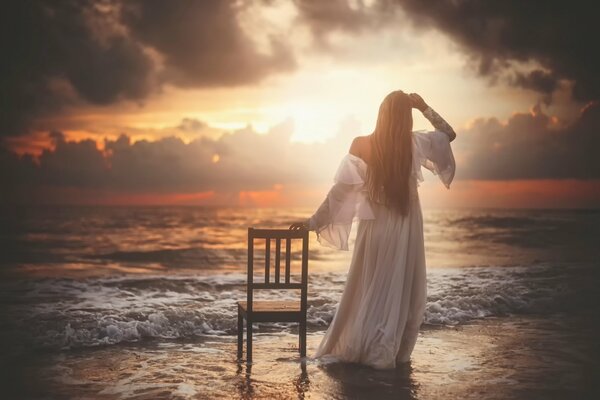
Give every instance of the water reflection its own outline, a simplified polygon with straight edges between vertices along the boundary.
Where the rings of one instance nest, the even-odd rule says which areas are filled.
[[[308,393],[310,388],[310,381],[306,366],[306,362],[304,359],[300,362],[301,372],[295,380],[294,385],[298,394],[298,399],[304,400],[305,396],[305,393]]]
[[[417,399],[418,385],[413,376],[413,370],[410,362],[399,365],[397,368],[386,370],[376,370],[372,368],[354,363],[336,362],[320,365],[319,368],[330,378],[329,380],[333,386],[329,390],[331,396],[342,398],[365,398],[382,399],[391,398],[405,400]]]
[[[378,370],[352,363],[328,363],[308,357],[302,361],[298,356],[294,335],[258,335],[256,359],[253,365],[237,362],[235,338],[208,337],[200,341],[153,344],[149,342],[60,352],[8,353],[6,365],[4,398],[52,398],[155,399],[159,398],[186,399],[208,398],[245,399],[417,399],[477,400],[482,399],[561,399],[598,398],[596,381],[592,378],[599,368],[593,345],[596,331],[583,319],[570,317],[567,321],[524,318],[486,320],[457,329],[424,330],[420,336],[411,361],[391,370]],[[323,333],[308,335],[308,354],[313,354]]]
[[[256,393],[254,385],[256,385],[260,388],[263,384],[257,380],[252,378],[252,364],[248,364],[242,361],[238,361],[236,373],[237,382],[236,386],[240,399],[254,399],[255,396],[262,397]],[[295,389],[298,400],[303,400],[310,391],[310,382],[306,360],[303,359],[299,362],[300,372],[297,376],[295,376],[291,383]],[[288,375],[290,371],[286,371],[284,375]],[[290,397],[293,394],[289,393]]]
[[[241,399],[250,399],[254,398],[254,390],[251,375],[251,371],[252,365],[241,362],[238,362],[238,365],[236,373],[237,379],[237,389]]]

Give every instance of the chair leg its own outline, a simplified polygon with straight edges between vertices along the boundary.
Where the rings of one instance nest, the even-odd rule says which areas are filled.
[[[242,314],[238,309],[238,319],[237,330],[238,328],[237,337],[237,356],[238,360],[242,358],[243,346],[243,319],[244,319]]]
[[[252,359],[252,322],[248,315],[246,321],[247,327],[246,325],[247,333],[246,347],[247,353],[247,363],[251,363]]]
[[[306,356],[306,321],[302,321],[301,323],[300,321],[299,332],[299,348],[301,358]]]

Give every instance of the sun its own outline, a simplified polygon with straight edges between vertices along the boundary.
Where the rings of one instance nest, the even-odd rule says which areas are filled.
[[[314,101],[292,101],[288,103],[273,107],[269,107],[265,112],[267,121],[275,121],[292,120],[294,127],[294,133],[291,140],[298,141],[310,142],[319,141],[324,141],[334,136],[338,128],[339,122],[339,114],[343,110],[333,110],[325,104],[319,104]]]

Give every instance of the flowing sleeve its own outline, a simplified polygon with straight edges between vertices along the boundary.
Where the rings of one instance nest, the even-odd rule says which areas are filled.
[[[450,137],[444,132],[438,130],[429,132],[419,131],[413,133],[414,152],[413,153],[413,174],[415,174],[419,182],[423,182],[423,176],[421,171],[421,167],[425,167],[436,175],[448,189],[454,177],[456,168],[454,156],[450,144]]]
[[[365,188],[366,165],[360,158],[348,153],[341,162],[334,179],[334,183],[323,202],[314,214],[308,219],[309,230],[314,230],[317,234],[317,239],[321,244],[341,250],[348,250],[348,240],[354,217],[365,219],[374,219],[374,215],[367,198]]]
[[[450,144],[456,138],[456,134],[453,129],[438,113],[428,106],[423,112],[423,116],[434,126],[435,130],[430,132],[421,131],[413,132],[413,141],[414,145],[413,160],[413,173],[419,182],[423,182],[423,176],[421,171],[421,167],[425,167],[437,175],[445,186],[449,188],[454,177],[456,168],[454,156]]]

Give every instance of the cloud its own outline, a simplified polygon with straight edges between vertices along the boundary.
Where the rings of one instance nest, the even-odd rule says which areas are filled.
[[[517,72],[514,76],[512,84],[526,89],[531,89],[544,95],[544,102],[547,104],[551,103],[551,98],[552,94],[558,87],[558,78],[553,74],[539,70],[535,70],[528,73]]]
[[[564,3],[553,0],[540,4],[515,0],[499,2],[432,0],[317,1],[297,0],[292,6],[297,14],[295,27],[264,27],[244,24],[244,12],[251,8],[257,13],[278,15],[283,2],[269,1],[258,2],[218,0],[195,1],[189,0],[129,0],[66,0],[58,2],[31,0],[5,5],[0,17],[3,33],[0,37],[3,61],[0,65],[0,136],[16,136],[27,132],[38,119],[76,110],[81,105],[108,105],[122,101],[142,103],[166,84],[187,88],[196,88],[252,85],[270,76],[293,71],[297,66],[293,38],[296,27],[308,27],[318,43],[327,45],[328,34],[335,32],[357,35],[385,28],[395,33],[409,22],[417,29],[438,29],[455,41],[470,55],[479,74],[504,83],[536,91],[547,101],[564,80],[574,81],[573,98],[584,101],[599,100],[600,82],[597,72],[600,66],[600,53],[591,48],[597,33],[595,14],[589,7],[574,5],[564,12]],[[260,31],[261,41],[256,38],[257,26]]]
[[[210,0],[204,1],[176,0],[167,1],[67,0],[58,2],[32,1],[12,2],[3,8],[0,19],[3,32],[0,39],[3,61],[0,65],[0,136],[12,136],[26,133],[37,119],[85,104],[106,105],[125,100],[141,103],[167,83],[185,87],[206,87],[244,85],[258,82],[271,74],[293,70],[296,66],[293,54],[282,38],[271,36],[269,53],[259,52],[251,40],[241,28],[237,19],[238,3],[233,1]]]
[[[600,79],[597,72],[600,68],[600,53],[592,49],[594,40],[598,35],[598,27],[592,2],[576,2],[566,5],[564,1],[551,0],[540,3],[515,0],[497,2],[472,0],[403,0],[398,2],[416,26],[434,27],[447,34],[469,52],[477,64],[477,69],[481,75],[497,79],[504,73],[513,74],[514,63],[526,63],[535,62],[542,66],[545,72],[538,68],[525,75],[517,73],[507,82],[546,94],[556,87],[560,79],[574,80],[573,97],[580,101],[598,100],[600,96]]]
[[[141,100],[151,92],[153,64],[141,45],[128,39],[124,34],[110,30],[112,13],[97,6],[91,1],[66,1],[50,3],[36,0],[24,2],[12,2],[4,8],[0,18],[0,24],[4,27],[1,43],[3,61],[0,65],[0,88],[2,92],[0,103],[0,135],[14,135],[24,132],[35,117],[59,111],[68,105],[82,101],[98,104],[108,104],[119,99]],[[92,26],[107,28],[102,36],[97,35]]]
[[[549,101],[552,93],[560,84],[561,79],[575,82],[572,91],[575,99],[583,102],[600,99],[600,79],[597,72],[600,68],[600,53],[592,50],[594,38],[599,36],[593,3],[576,2],[566,7],[563,1],[551,0],[541,3],[516,0],[508,0],[499,2],[474,0],[377,0],[369,2],[349,0],[320,1],[308,0],[296,0],[296,5],[300,21],[309,27],[319,43],[325,43],[329,33],[338,31],[354,34],[385,28],[398,29],[406,23],[417,29],[436,29],[444,33],[470,55],[473,69],[480,75],[489,78],[491,82],[507,84],[539,92],[545,101]],[[393,17],[404,13],[402,20]]]
[[[232,1],[213,0],[203,1],[178,0],[174,1],[143,0],[124,2],[122,20],[128,27],[135,38],[159,51],[164,58],[166,66],[163,76],[174,84],[185,87],[228,86],[254,83],[273,73],[292,70],[295,66],[295,61],[292,53],[282,37],[271,36],[270,41],[270,53],[266,54],[259,52],[240,26],[236,14],[238,6]]]
[[[353,137],[359,133],[357,126],[343,126],[337,136],[323,143],[299,143],[291,140],[294,129],[292,121],[285,121],[263,135],[250,127],[231,132],[222,132],[219,137],[201,136],[187,143],[180,138],[171,136],[154,141],[141,140],[133,142],[127,134],[100,144],[92,140],[70,141],[60,132],[49,133],[53,146],[36,158],[27,154],[20,156],[6,150],[0,150],[0,169],[11,172],[0,177],[3,202],[44,201],[44,191],[92,190],[123,195],[143,195],[215,193],[223,198],[236,199],[244,192],[247,198],[279,188],[295,187],[303,190],[330,185],[337,164],[346,152]],[[527,113],[516,113],[506,121],[482,118],[475,120],[468,129],[461,131],[453,144],[458,165],[457,179],[481,181],[568,180],[600,180],[600,160],[591,153],[600,146],[600,103],[592,103],[583,109],[578,119],[567,125],[544,113],[539,105]],[[205,128],[206,124],[200,121],[183,120],[181,125],[192,124]]]
[[[207,128],[208,128],[208,126],[205,122],[192,118],[184,118],[181,122],[176,128],[182,131],[187,132],[199,132]]]
[[[456,142],[461,162],[459,166],[457,176],[461,179],[490,180],[539,179],[600,179],[600,160],[592,154],[600,145],[600,103],[594,102],[585,107],[577,119],[568,125],[563,125],[556,119],[544,113],[539,105],[533,108],[530,113],[516,113],[504,123],[494,119],[478,119],[473,122],[470,128],[462,132]]]
[[[0,167],[11,174],[3,174],[0,180],[3,190],[4,201],[31,201],[31,194],[41,188],[65,189],[90,189],[125,194],[175,194],[204,192],[231,193],[264,191],[281,186],[296,185],[305,186],[331,183],[335,167],[349,147],[352,138],[357,132],[341,134],[325,143],[299,143],[290,141],[294,129],[292,121],[286,121],[274,127],[264,135],[249,127],[231,132],[224,132],[217,138],[202,136],[188,143],[176,137],[168,137],[154,141],[141,140],[134,142],[125,134],[114,140],[106,139],[102,145],[92,140],[70,141],[60,132],[49,133],[54,148],[45,150],[37,158],[27,155],[19,156],[6,150],[0,151]]]
[[[306,24],[319,44],[326,44],[328,34],[333,31],[340,31],[348,33],[355,34],[362,32],[366,29],[379,29],[389,24],[393,19],[396,9],[390,1],[378,1],[371,4],[366,4],[361,1],[333,0],[329,1],[309,0],[296,0],[295,3],[298,13],[298,19],[301,24]]]
[[[145,1],[91,0],[51,2],[35,1],[11,2],[0,15],[5,32],[1,37],[3,61],[0,66],[0,137],[22,134],[40,117],[68,112],[83,104],[107,105],[122,101],[143,102],[167,84],[191,88],[255,84],[271,75],[292,71],[297,66],[289,38],[273,35],[260,47],[239,21],[245,1]],[[294,2],[299,24],[308,26],[316,39],[325,43],[330,32],[357,34],[381,28],[398,29],[394,15],[401,10],[417,29],[440,29],[471,55],[479,75],[540,93],[547,102],[563,80],[572,80],[575,100],[592,101],[573,124],[563,125],[537,107],[532,113],[518,113],[505,122],[494,119],[479,119],[457,139],[456,148],[461,160],[457,176],[466,179],[595,179],[600,177],[598,160],[589,153],[598,146],[600,81],[596,73],[600,66],[600,54],[589,47],[597,31],[593,13],[586,7],[573,6],[567,14],[562,3],[551,1],[540,4],[513,1],[497,2],[411,0],[363,2],[359,1],[299,1]],[[292,127],[284,124],[263,135],[250,128],[219,135],[202,121],[187,119],[169,132],[150,132],[149,137],[163,137],[155,141],[132,141],[131,135],[142,136],[143,132],[134,132],[100,144],[92,140],[73,141],[58,132],[49,134],[54,148],[43,151],[39,157],[18,156],[0,147],[0,166],[7,172],[0,180],[7,188],[23,187],[96,188],[129,193],[263,190],[278,184],[311,184],[331,181],[328,173],[347,149],[346,136],[324,144],[303,144],[290,142]],[[272,2],[264,1],[259,7],[270,7]]]

